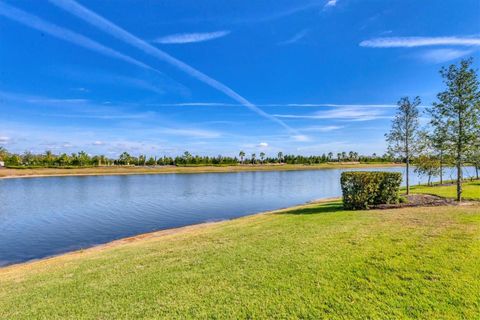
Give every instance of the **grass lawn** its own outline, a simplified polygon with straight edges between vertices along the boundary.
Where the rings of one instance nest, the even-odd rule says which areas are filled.
[[[77,319],[158,318],[264,318],[395,319],[412,318],[435,319],[478,319],[480,315],[480,204],[440,207],[348,212],[343,211],[339,202],[327,202],[213,224],[200,225],[172,232],[162,232],[115,244],[94,248],[41,261],[0,269],[0,319],[66,318]]]
[[[456,198],[456,185],[442,186],[435,186],[431,187],[421,185],[423,186],[414,186],[411,188],[411,192],[414,193],[435,194],[443,197],[450,198]],[[472,182],[465,182],[463,185],[463,198],[467,200],[480,200],[480,181],[474,181]]]

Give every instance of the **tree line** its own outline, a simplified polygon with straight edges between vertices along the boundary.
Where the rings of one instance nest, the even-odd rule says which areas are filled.
[[[189,151],[185,151],[183,155],[174,157],[166,156],[159,157],[142,155],[134,156],[126,152],[121,153],[118,157],[114,158],[108,157],[104,155],[96,155],[92,156],[85,152],[55,154],[51,151],[47,151],[38,155],[28,151],[21,154],[8,152],[5,148],[0,147],[0,161],[3,161],[7,167],[66,167],[119,166],[198,166],[221,165],[246,165],[269,164],[293,164],[312,165],[333,162],[346,162],[379,163],[394,162],[398,160],[389,154],[379,156],[375,154],[369,155],[361,155],[357,152],[352,151],[348,152],[341,152],[335,154],[331,152],[320,155],[305,156],[301,155],[283,154],[283,152],[278,152],[276,156],[268,156],[263,152],[247,155],[244,151],[240,151],[237,157],[225,156],[219,155],[215,157],[209,156],[192,155]]]
[[[415,172],[428,176],[429,184],[433,176],[440,176],[440,183],[443,184],[443,166],[448,165],[455,165],[457,173],[456,184],[458,202],[462,200],[463,166],[467,163],[473,164],[476,169],[476,175],[478,180],[480,165],[480,85],[477,72],[472,66],[473,58],[461,60],[459,64],[441,68],[440,73],[446,89],[437,94],[437,100],[422,114],[429,119],[428,124],[421,128],[419,107],[421,103],[420,97],[411,98],[403,97],[399,100],[397,113],[392,122],[392,128],[386,135],[388,146],[388,151],[392,156],[401,158],[406,164],[406,173],[407,195],[409,192],[410,184],[408,179],[411,162],[416,164]]]

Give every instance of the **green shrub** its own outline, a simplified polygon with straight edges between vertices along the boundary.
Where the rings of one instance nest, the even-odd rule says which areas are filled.
[[[343,172],[341,176],[341,184],[343,196],[343,204],[345,209],[353,210],[358,209],[368,209],[371,205],[398,203],[399,201],[399,191],[402,178],[401,173],[391,172]]]

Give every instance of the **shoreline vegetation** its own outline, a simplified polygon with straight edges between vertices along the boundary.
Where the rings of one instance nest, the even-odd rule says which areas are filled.
[[[87,167],[65,168],[60,167],[56,168],[0,168],[0,179],[15,178],[25,178],[57,176],[92,176],[115,175],[163,174],[178,173],[192,174],[197,173],[227,173],[244,172],[267,171],[291,171],[333,169],[364,168],[394,167],[399,166],[404,166],[404,164],[391,162],[385,163],[336,162],[330,162],[326,163],[308,165],[300,164],[260,164],[209,166],[103,166]]]
[[[480,181],[465,183],[469,198],[474,201],[450,206],[351,211],[344,211],[340,199],[325,199],[298,206],[261,213],[230,220],[169,229],[118,240],[102,245],[40,260],[0,268],[0,317],[23,318],[49,316],[97,318],[107,314],[113,317],[173,317],[180,314],[186,317],[216,317],[259,318],[314,315],[318,317],[384,317],[471,318],[477,315],[478,296],[476,290],[480,285],[480,275],[476,259],[480,254]],[[455,185],[440,186],[414,186],[411,193],[435,194],[455,198]]]

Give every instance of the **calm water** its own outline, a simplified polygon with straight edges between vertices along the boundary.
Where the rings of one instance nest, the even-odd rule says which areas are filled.
[[[59,177],[0,180],[0,266],[40,258],[111,241],[120,238],[157,230],[210,221],[229,219],[263,211],[296,205],[317,199],[341,195],[339,180],[342,170],[329,170],[274,172],[258,172],[119,176]],[[451,170],[446,170],[445,179],[456,177]],[[403,168],[371,169],[404,172]],[[412,184],[423,182],[417,177],[412,174]],[[466,168],[465,175],[473,175],[473,168]]]

